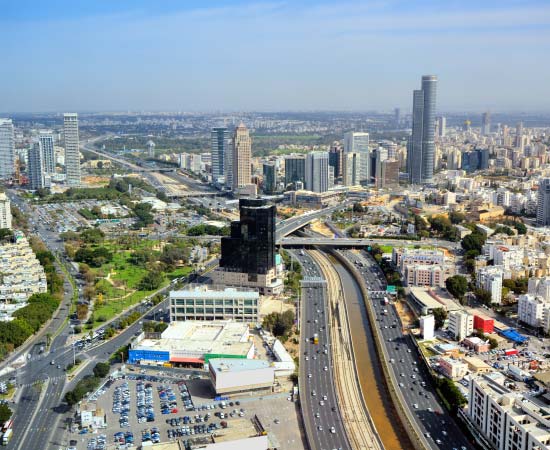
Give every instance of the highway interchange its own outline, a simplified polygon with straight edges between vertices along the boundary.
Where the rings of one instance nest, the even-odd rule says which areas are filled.
[[[301,306],[302,315],[300,336],[302,340],[301,344],[300,365],[300,399],[306,427],[306,434],[315,438],[308,440],[313,450],[350,449],[343,423],[341,418],[335,391],[332,370],[332,363],[330,339],[326,310],[327,304],[326,283],[322,278],[321,270],[310,256],[305,252],[294,252],[293,254],[302,267],[302,273],[305,281],[313,282],[315,286],[304,287],[302,291]],[[311,341],[316,332],[319,337],[319,343],[315,344]]]

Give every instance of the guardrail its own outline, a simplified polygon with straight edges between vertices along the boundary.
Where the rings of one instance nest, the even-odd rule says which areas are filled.
[[[374,338],[375,346],[380,359],[382,371],[384,375],[389,392],[399,418],[407,433],[415,450],[427,450],[431,448],[428,442],[417,425],[408,408],[404,406],[406,403],[401,391],[398,387],[398,381],[390,367],[388,355],[376,323],[374,311],[368,295],[363,278],[351,262],[339,252],[331,250],[331,254],[350,272],[357,282],[363,297]]]

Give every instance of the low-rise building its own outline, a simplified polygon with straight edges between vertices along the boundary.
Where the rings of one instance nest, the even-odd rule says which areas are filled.
[[[490,351],[490,345],[488,341],[485,341],[476,336],[472,337],[465,338],[462,342],[464,345],[477,353],[484,353]]]
[[[460,360],[450,358],[446,357],[442,357],[438,359],[439,365],[439,371],[445,376],[453,380],[459,380],[463,378],[468,372],[468,365]]]
[[[171,291],[169,295],[170,301],[170,317],[172,322],[176,321],[197,320],[233,320],[248,323],[257,323],[259,320],[259,314],[260,298],[258,292],[250,290],[246,291],[233,288],[227,288],[219,290],[211,289],[204,285],[200,285],[192,289],[177,291]]]
[[[82,428],[92,427],[96,429],[105,428],[106,426],[106,417],[105,413],[103,409],[97,406],[96,402],[81,402],[78,407],[80,415],[80,419]]]
[[[480,315],[475,314],[477,315],[474,315],[474,320],[473,327],[474,325],[474,330],[479,330],[483,332],[484,333],[489,333],[489,334],[494,332],[494,319],[485,317]]]
[[[284,202],[294,206],[298,206],[306,208],[319,209],[329,206],[337,205],[342,200],[342,192],[336,190],[336,191],[315,192],[302,190],[295,191],[288,191],[284,193]]]
[[[275,375],[275,369],[268,361],[262,360],[224,359],[209,359],[209,376],[217,395],[257,390],[272,389]]]
[[[477,357],[471,356],[466,356],[461,359],[468,365],[468,370],[470,373],[477,374],[485,373],[493,371],[493,368],[481,359]]]

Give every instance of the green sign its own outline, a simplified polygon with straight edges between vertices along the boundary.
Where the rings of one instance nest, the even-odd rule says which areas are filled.
[[[388,285],[386,289],[386,292],[389,293],[396,293],[397,289],[396,291],[396,286],[394,285]]]

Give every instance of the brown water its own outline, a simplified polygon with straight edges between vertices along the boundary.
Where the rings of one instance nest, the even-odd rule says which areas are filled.
[[[411,443],[397,415],[386,386],[374,343],[372,332],[359,286],[350,274],[337,261],[331,260],[342,281],[354,349],[354,353],[358,375],[365,401],[384,446],[386,450],[397,450],[413,448]]]

